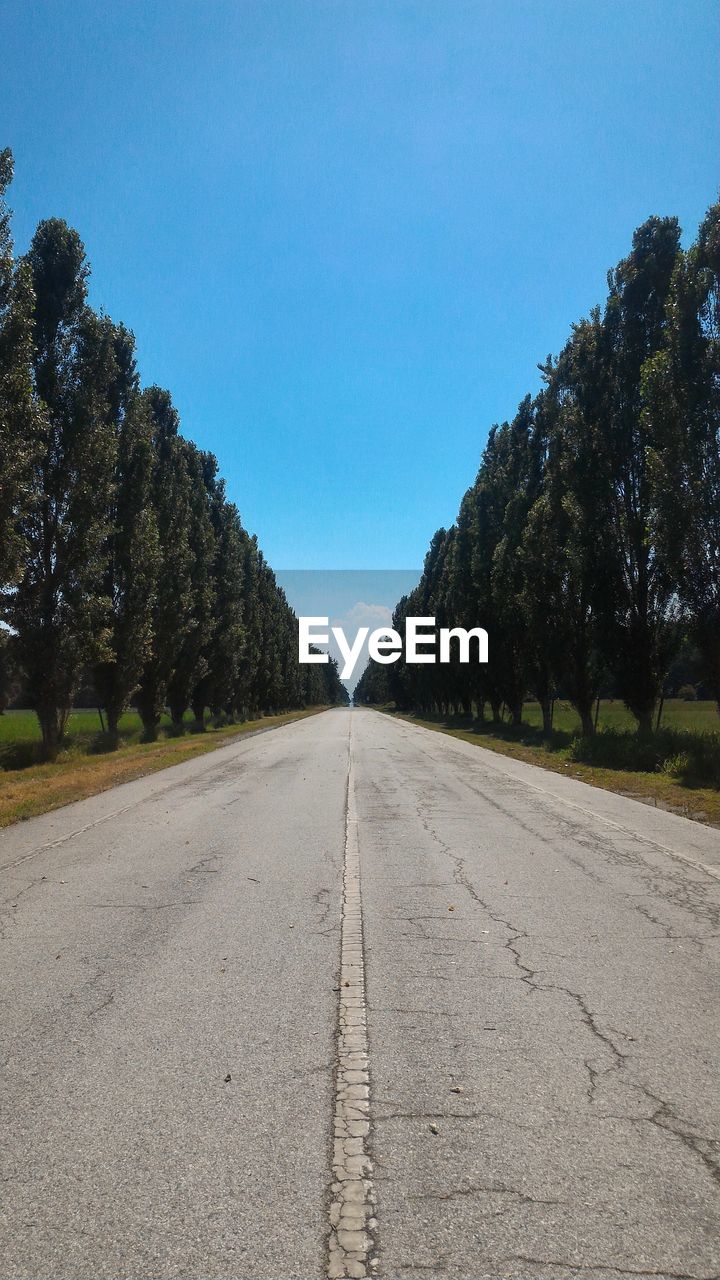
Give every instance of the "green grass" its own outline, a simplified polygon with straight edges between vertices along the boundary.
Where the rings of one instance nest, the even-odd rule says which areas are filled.
[[[13,769],[31,765],[41,760],[41,735],[36,713],[30,710],[9,710],[0,716],[0,769]],[[94,709],[81,709],[71,713],[60,758],[89,754],[98,754],[107,749],[107,741],[102,731],[98,712]],[[121,717],[119,729],[120,745],[125,746],[140,742],[143,734],[142,722],[137,712],[129,711]],[[160,737],[175,736],[170,716],[163,715],[160,731]],[[185,717],[186,730],[191,730],[194,724],[192,713],[188,712]]]
[[[720,733],[720,718],[715,701],[686,701],[679,699],[668,699],[663,706],[661,728],[670,729],[679,729],[700,733]],[[633,732],[637,729],[635,719],[620,700],[602,700],[597,728]],[[559,700],[555,703],[553,728],[568,733],[580,732],[580,721],[578,715],[567,701]],[[539,704],[528,700],[523,706],[523,721],[532,727],[539,728],[543,724]]]
[[[643,740],[635,733],[635,721],[620,702],[602,702],[598,734],[589,738],[581,737],[579,719],[567,702],[556,703],[553,733],[543,738],[539,705],[528,701],[523,708],[523,724],[516,729],[507,724],[476,723],[469,717],[401,717],[494,751],[633,797],[692,818],[720,826],[720,720],[715,703],[668,700],[665,705],[660,731]]]
[[[674,699],[666,701],[659,729],[646,737],[637,736],[635,720],[620,702],[601,703],[597,734],[586,737],[581,736],[579,718],[567,702],[556,704],[552,735],[543,738],[541,712],[537,703],[527,703],[523,711],[524,726],[518,730],[508,726],[489,726],[489,731],[497,736],[527,743],[561,755],[569,762],[638,773],[661,773],[677,782],[690,786],[709,786],[720,790],[720,719],[715,702],[688,702]]]

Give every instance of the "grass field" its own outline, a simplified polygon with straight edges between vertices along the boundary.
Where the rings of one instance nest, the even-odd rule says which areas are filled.
[[[37,716],[30,710],[8,710],[0,718],[0,769],[21,767],[40,761],[41,735]],[[80,709],[72,713],[68,722],[65,745],[59,759],[66,760],[71,756],[102,753],[106,748],[99,715],[96,709]],[[122,716],[119,729],[121,746],[140,742],[142,735],[142,722],[136,711],[130,711]],[[161,723],[160,738],[172,735],[172,723],[169,716],[165,715]],[[192,714],[187,713],[185,719],[186,727],[189,731],[195,723]]]
[[[171,735],[169,718],[162,723],[160,740],[151,744],[141,742],[142,726],[137,713],[131,712],[122,717],[120,729],[121,744],[117,751],[109,752],[96,711],[84,710],[74,712],[69,721],[66,745],[55,763],[42,763],[40,756],[41,737],[34,712],[10,710],[0,717],[0,828],[37,815],[220,747],[249,732],[272,727],[309,716],[324,708],[316,707],[218,728],[208,727],[206,732],[192,732],[193,718],[188,716],[188,731],[181,736]]]
[[[661,729],[679,729],[701,733],[720,733],[720,718],[715,701],[687,701],[680,699],[667,699],[663,706],[661,722]],[[635,732],[637,722],[620,700],[602,700],[597,728]],[[571,733],[580,732],[580,721],[578,715],[567,701],[559,700],[555,703],[553,728],[557,730]],[[541,728],[542,722],[540,707],[536,702],[528,701],[523,706],[523,721],[532,727]]]
[[[465,716],[450,719],[401,717],[486,748],[643,801],[700,821],[720,826],[720,720],[715,702],[689,702],[673,699],[665,703],[660,731],[645,740],[637,739],[634,720],[621,703],[614,701],[601,702],[598,733],[592,738],[582,738],[578,716],[566,702],[556,703],[553,732],[549,739],[542,737],[540,706],[530,701],[523,706],[523,726],[480,724]]]

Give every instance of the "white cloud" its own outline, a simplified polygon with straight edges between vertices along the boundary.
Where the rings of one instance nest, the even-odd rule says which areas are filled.
[[[381,604],[375,604],[358,601],[341,617],[331,619],[331,625],[340,626],[349,634],[351,629],[357,630],[360,626],[369,626],[372,630],[384,625],[391,625],[392,619],[392,611],[388,606]]]
[[[330,618],[330,627],[341,627],[347,640],[351,645],[360,627],[366,627],[371,631],[392,626],[392,609],[387,605],[362,601],[356,601],[343,615]],[[367,639],[363,646],[351,679],[344,682],[351,692],[366,667],[368,660]],[[331,632],[330,642],[327,648],[331,655],[337,659],[341,670],[343,665],[342,655]]]

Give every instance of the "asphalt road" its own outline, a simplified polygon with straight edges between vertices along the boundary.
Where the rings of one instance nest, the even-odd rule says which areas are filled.
[[[720,918],[720,833],[370,711],[337,710],[281,728],[0,833],[0,1147],[0,1277],[45,1280],[324,1277],[332,1213],[344,1213],[337,1177],[358,1178],[353,1194],[372,1202],[361,1262],[332,1264],[387,1277],[717,1277],[720,1273],[718,922]],[[336,1173],[341,925],[346,970],[360,974],[341,1015],[347,1054],[368,1052],[369,1134],[347,1140],[347,1172]],[[365,976],[355,962],[360,902]]]

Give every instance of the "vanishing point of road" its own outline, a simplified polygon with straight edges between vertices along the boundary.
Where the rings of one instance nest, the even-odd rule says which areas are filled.
[[[372,711],[338,709],[282,727],[7,830],[1,835],[0,1278],[38,1280],[383,1277],[716,1277],[720,1272],[718,933],[720,916],[720,834],[715,830]]]

